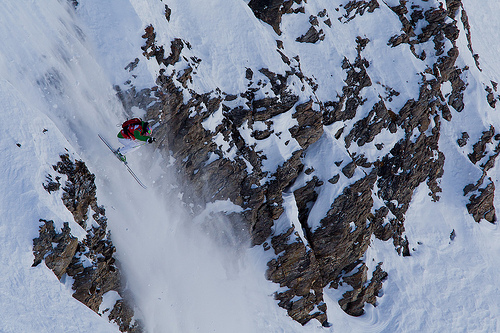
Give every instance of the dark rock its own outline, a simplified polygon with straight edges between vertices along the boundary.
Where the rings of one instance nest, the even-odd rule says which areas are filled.
[[[309,23],[313,26],[319,26],[319,22],[317,17],[313,15],[312,14],[309,18]]]
[[[343,6],[347,13],[343,17],[347,20],[343,23],[346,23],[354,19],[358,14],[361,16],[367,11],[370,13],[374,12],[374,10],[380,7],[377,0],[372,0],[368,1],[362,0],[352,0]]]
[[[253,101],[252,105],[254,110],[253,117],[255,121],[266,121],[282,113],[284,113],[292,109],[292,108],[299,99],[297,96],[293,95],[288,92],[283,92],[282,97],[280,102],[278,98],[266,98],[259,100]]]
[[[343,278],[343,281],[353,287],[353,290],[343,294],[343,298],[338,303],[345,312],[353,316],[360,316],[364,314],[364,304],[367,302],[375,306],[376,306],[376,299],[382,287],[382,282],[387,278],[388,274],[381,269],[382,263],[379,263],[376,268],[369,283],[367,283],[367,271],[368,269],[364,263],[358,268],[358,271],[352,275]]]
[[[402,253],[403,257],[406,257],[411,256],[409,248],[409,242],[407,236],[405,236],[405,238],[402,242],[401,247],[402,245]]]
[[[413,142],[407,138],[397,143],[391,151],[389,155],[384,156],[378,167],[378,171],[379,179],[377,183],[379,190],[378,195],[385,201],[386,205],[396,218],[391,225],[393,232],[394,243],[399,247],[399,251],[403,250],[404,240],[400,237],[404,230],[403,221],[414,191],[421,183],[427,180],[427,184],[431,190],[430,194],[435,201],[439,200],[437,193],[441,191],[438,185],[437,180],[443,175],[444,154],[438,150],[439,130],[439,121],[435,120],[437,127],[433,128],[433,135],[427,136],[422,134]],[[393,205],[393,200],[397,201],[398,205]]]
[[[491,223],[495,223],[497,221],[494,204],[494,197],[495,185],[491,180],[490,183],[483,189],[479,189],[480,196],[472,195],[470,199],[470,203],[466,205],[469,213],[473,216],[475,221],[479,222],[484,219]]]
[[[312,99],[311,100],[303,104],[296,106],[296,110],[292,117],[296,119],[299,124],[289,129],[289,130],[293,138],[295,138],[302,148],[306,148],[319,139],[323,133],[322,117],[322,113],[318,111],[312,110],[313,103]]]
[[[352,130],[345,138],[346,146],[349,147],[352,141],[357,141],[358,146],[362,146],[366,143],[373,141],[376,135],[378,135],[384,128],[388,128],[389,124],[391,123],[393,118],[390,115],[383,101],[380,101],[374,105],[372,109],[365,118],[362,119],[355,123]]]
[[[145,52],[150,48],[154,48],[153,49],[155,48],[154,42],[155,43],[156,34],[154,31],[154,27],[151,25],[150,25],[145,28],[145,34],[142,35],[142,38],[147,40],[145,45],[140,48]],[[144,55],[147,55],[149,58],[150,54],[148,53]]]
[[[275,298],[280,301],[279,305],[287,310],[289,315],[303,325],[315,317],[321,322],[326,321],[326,309],[317,311],[311,314],[316,305],[322,303],[323,299],[322,284],[317,263],[312,252],[307,250],[303,243],[296,237],[297,241],[290,243],[290,236],[294,234],[294,229],[290,228],[286,233],[271,238],[276,255],[280,254],[277,259],[272,259],[268,264],[268,269],[265,276],[270,280],[275,282],[279,282],[281,286],[290,288],[288,290],[276,293]]]
[[[246,74],[245,76],[247,80],[252,80],[253,76],[253,72],[250,68],[246,68]]]
[[[417,10],[413,10],[411,14],[412,19],[410,22],[405,16],[408,12],[406,5],[406,0],[398,6],[390,7],[398,16],[403,26],[404,33],[399,36],[394,36],[389,40],[388,45],[396,46],[402,43],[409,43],[410,49],[417,58],[423,59],[427,56],[424,54],[418,55],[415,51],[415,44],[424,43],[432,39],[435,45],[436,55],[440,57],[437,62],[440,72],[434,71],[433,74],[439,79],[438,83],[449,81],[452,85],[452,92],[448,98],[448,104],[459,112],[463,110],[464,106],[463,101],[463,95],[466,85],[460,77],[462,70],[455,67],[455,62],[458,56],[458,49],[455,42],[458,37],[459,31],[455,23],[446,23],[446,19],[449,14],[442,6],[428,9],[423,15],[427,24],[422,27],[422,33],[416,36],[414,32],[417,22],[421,20],[422,16],[421,11]],[[452,43],[453,47],[444,56],[444,38],[446,38]],[[441,106],[444,118],[450,121],[451,115],[447,106]]]
[[[269,137],[273,132],[273,130],[263,130],[265,131],[255,130],[257,131],[253,131],[251,135],[253,137],[257,140],[263,140]]]
[[[488,131],[484,131],[481,138],[478,142],[474,144],[473,148],[473,152],[469,154],[468,155],[470,161],[475,164],[483,158],[486,154],[485,152],[487,143],[490,143],[495,133],[495,130],[493,126],[490,126],[490,128]]]
[[[450,18],[454,19],[458,10],[461,6],[461,0],[446,0],[447,13]]]
[[[481,71],[479,60],[479,55],[475,54],[472,46],[472,41],[470,25],[468,20],[468,16],[465,10],[461,10],[461,21],[463,25],[466,35],[466,37],[468,44],[467,43],[468,48],[472,55],[475,62],[476,67]]]
[[[464,109],[463,96],[463,92],[465,91],[466,85],[464,81],[459,77],[462,72],[460,69],[455,69],[450,72],[449,76],[449,80],[452,85],[452,92],[448,99],[448,104],[452,106],[456,111],[460,112]],[[451,50],[447,53],[450,55],[455,52]],[[442,63],[444,64],[447,62],[445,61]],[[452,56],[455,57],[455,55]],[[442,72],[445,73],[447,72]]]
[[[328,181],[332,184],[336,184],[338,181],[340,177],[340,175],[338,174],[336,175],[330,179]]]
[[[179,74],[177,78],[177,81],[181,83],[184,88],[187,88],[187,83],[188,81],[192,82],[191,75],[193,71],[193,67],[189,66],[181,72]]]
[[[372,231],[372,227],[366,228],[367,220],[370,216],[370,211],[373,203],[372,194],[373,186],[377,178],[376,173],[372,171],[369,175],[357,181],[350,186],[345,188],[342,194],[336,198],[326,216],[320,222],[320,227],[315,230],[309,241],[319,265],[322,278],[325,284],[336,280],[345,267],[359,259],[366,250],[369,244]],[[351,232],[350,222],[354,222],[356,229]]]
[[[485,89],[488,94],[487,95],[487,100],[490,107],[494,109],[496,105],[497,100],[494,95],[493,90],[491,87],[487,86],[486,89]]]
[[[266,76],[270,81],[274,94],[278,96],[279,95],[285,94],[285,93],[291,96],[291,93],[287,91],[287,79],[290,74],[291,73],[288,73],[284,75],[274,73],[268,69],[267,68],[263,68],[258,71],[260,72]]]
[[[118,291],[121,284],[118,271],[109,270],[107,266],[106,262],[99,262],[96,266],[90,267],[86,267],[80,272],[73,277],[75,280],[73,284],[73,288],[74,292],[73,297],[87,306],[94,311],[98,312],[100,304],[102,303],[102,298],[105,293],[112,290]]]
[[[386,223],[385,224],[385,220],[389,212],[389,210],[386,206],[382,206],[382,207],[376,210],[374,215],[370,215],[369,218],[370,223],[373,225],[374,231],[374,235],[379,239],[385,241],[389,240],[394,234],[398,235],[394,231],[393,224],[395,225],[396,223],[394,220],[393,223]],[[395,237],[398,238],[398,236]]]
[[[55,177],[55,181],[53,180],[52,175],[47,175],[46,178],[46,184],[43,184],[44,189],[50,194],[52,192],[58,191],[59,190],[61,185],[60,182],[61,177],[57,176]]]
[[[162,61],[166,65],[172,65],[178,62],[180,57],[180,54],[184,46],[184,44],[181,39],[175,38],[171,43],[171,53],[167,58]]]
[[[170,21],[171,15],[171,9],[167,6],[169,5],[165,5],[165,17],[167,21]]]
[[[134,61],[129,63],[124,69],[129,71],[129,72],[135,69],[137,66],[139,62],[139,58],[135,58],[135,60]]]
[[[323,125],[329,125],[337,121],[342,121],[349,120],[355,117],[357,109],[359,106],[364,104],[364,100],[359,95],[362,89],[372,85],[371,80],[366,71],[366,69],[369,65],[367,61],[358,55],[358,56],[353,64],[345,57],[342,66],[347,72],[347,78],[343,81],[347,84],[342,89],[343,94],[339,98],[338,102],[325,102],[323,106]]]
[[[467,196],[471,192],[477,192],[470,197],[470,202],[467,206],[469,213],[473,215],[476,221],[478,222],[483,218],[492,223],[496,222],[496,217],[494,204],[494,184],[489,177],[490,184],[483,189],[480,189],[488,175],[488,171],[492,169],[495,165],[496,158],[500,155],[500,143],[493,150],[493,152],[487,152],[490,154],[485,163],[478,165],[482,170],[482,174],[476,184],[468,184],[464,189],[464,196]],[[482,160],[487,155],[485,143],[491,141],[491,137],[494,133],[494,128],[491,126],[489,131],[485,131],[479,141],[474,146],[474,152],[468,155],[472,162]]]
[[[40,264],[42,260],[45,260],[47,267],[53,270],[59,280],[65,273],[66,269],[69,265],[76,251],[78,240],[70,235],[68,223],[65,223],[61,233],[56,233],[54,226],[54,222],[41,219],[39,220],[45,224],[40,226],[39,237],[33,239],[33,252],[35,257],[32,267],[36,266]],[[58,244],[54,247],[53,243]]]
[[[72,296],[97,313],[102,302],[103,295],[109,291],[116,291],[120,294],[124,292],[125,287],[122,282],[120,272],[115,264],[116,260],[113,256],[115,249],[110,239],[110,235],[107,231],[107,221],[104,208],[97,205],[96,192],[94,181],[94,175],[89,172],[83,161],[72,161],[67,154],[60,156],[61,160],[54,166],[54,170],[67,176],[62,197],[63,202],[72,213],[76,222],[85,229],[89,218],[88,214],[91,210],[94,222],[87,232],[86,238],[80,241],[72,235],[67,221],[60,233],[56,233],[53,221],[39,220],[45,224],[40,227],[39,236],[33,240],[34,266],[39,264],[44,260],[47,267],[60,279],[65,275],[72,277],[74,281],[72,287],[74,291]],[[116,322],[122,332],[142,332],[143,328],[139,322],[132,319],[134,315],[131,305],[126,300],[119,300],[120,304],[116,310],[114,309],[109,317],[110,321]],[[55,185],[44,185],[46,190],[53,189]],[[52,176],[47,176],[47,180],[51,180]],[[60,179],[59,175],[56,180]]]
[[[296,41],[302,43],[313,43],[313,44],[321,40],[324,40],[325,36],[322,29],[318,31],[312,24],[311,26],[307,32],[303,35],[297,38]]]
[[[164,58],[165,52],[163,46],[156,46],[156,34],[152,25],[145,28],[145,34],[143,34],[141,38],[146,39],[146,44],[140,48],[144,51],[143,54],[147,59],[153,57],[157,60],[158,64],[164,64],[165,66],[172,65],[178,62],[180,57],[180,54],[184,46],[184,43],[181,39],[177,38],[172,41],[170,46],[171,54],[166,58]]]
[[[363,51],[366,46],[370,41],[368,38],[363,38],[359,36],[356,37],[356,42],[357,46],[356,49],[359,57],[361,56],[361,52]],[[366,67],[368,67],[367,65]]]
[[[311,181],[307,182],[305,186],[293,191],[297,206],[299,212],[298,217],[303,229],[308,237],[309,239],[311,230],[310,229],[307,222],[310,210],[310,209],[316,200],[318,196],[317,191],[316,193],[315,188],[319,186],[319,180],[315,175]]]
[[[75,9],[77,8],[79,4],[78,0],[68,0],[68,2],[72,4],[73,8]]]
[[[461,138],[457,139],[457,144],[458,142],[459,147],[464,147],[466,145],[469,138],[469,136],[467,132],[463,132]]]
[[[281,19],[282,14],[288,11],[291,7],[294,1],[276,0],[252,0],[247,4],[252,10],[257,18],[267,23],[272,26],[275,32],[279,35],[281,35],[280,27]],[[299,4],[302,1],[298,1]]]
[[[76,161],[74,164],[70,159],[68,153],[60,156],[62,160],[53,166],[54,170],[67,176],[68,178],[63,189],[62,199],[68,210],[72,213],[75,220],[82,228],[86,229],[87,214],[90,206],[96,205],[96,188],[94,183],[95,177],[92,173],[90,173],[83,161]]]
[[[354,174],[356,167],[356,163],[353,161],[352,161],[346,165],[342,170],[342,173],[348,178],[352,178]]]
[[[450,240],[453,241],[456,237],[456,233],[454,228],[450,234]]]
[[[134,312],[128,303],[122,300],[118,300],[115,304],[108,317],[109,320],[114,322],[118,325],[121,332],[138,333],[143,332],[142,326],[139,320],[132,324],[132,317],[134,316]]]

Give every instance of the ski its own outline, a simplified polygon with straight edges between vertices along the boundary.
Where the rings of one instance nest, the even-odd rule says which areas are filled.
[[[128,171],[133,177],[137,182],[139,185],[145,189],[147,189],[147,188],[133,171],[129,166],[127,161],[122,161],[118,155],[117,150],[112,147],[99,133],[98,135],[101,140],[113,153],[118,160],[124,164]]]
[[[128,171],[133,177],[137,182],[139,185],[145,189],[147,189],[146,185],[144,185],[140,179],[138,177],[132,170],[128,165],[128,163],[127,162],[123,162],[125,165]]]

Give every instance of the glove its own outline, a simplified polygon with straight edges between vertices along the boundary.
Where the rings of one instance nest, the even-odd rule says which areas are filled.
[[[157,141],[156,140],[156,138],[150,138],[152,137],[148,138],[147,142],[150,143]]]

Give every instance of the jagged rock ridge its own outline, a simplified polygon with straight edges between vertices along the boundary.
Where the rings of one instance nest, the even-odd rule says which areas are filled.
[[[72,235],[68,222],[64,222],[64,226],[60,232],[56,231],[53,220],[40,219],[39,237],[33,240],[34,266],[39,265],[43,260],[60,280],[66,275],[74,279],[72,287],[74,291],[72,296],[100,315],[107,315],[109,321],[116,323],[121,332],[144,332],[140,322],[134,318],[134,308],[129,298],[123,298],[126,294],[123,278],[113,255],[116,250],[110,238],[110,234],[107,230],[107,221],[104,208],[98,205],[96,195],[95,177],[87,168],[83,161],[72,161],[67,153],[60,156],[61,160],[53,167],[56,172],[67,177],[63,187],[62,200],[64,204],[72,214],[75,220],[87,233],[86,238],[80,241]],[[59,193],[61,176],[47,175],[44,187],[49,193]],[[120,296],[111,309],[100,309],[104,294],[111,291],[117,292]],[[92,221],[87,215],[92,210]],[[87,229],[87,222],[91,224]]]

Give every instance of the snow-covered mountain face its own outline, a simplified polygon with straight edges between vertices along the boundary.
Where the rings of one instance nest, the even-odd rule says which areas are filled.
[[[184,200],[192,205],[193,214],[206,216],[223,211],[236,227],[250,234],[252,243],[275,254],[269,262],[266,277],[281,286],[274,296],[293,319],[304,324],[314,318],[329,326],[324,291],[332,289],[345,290],[338,303],[346,313],[355,316],[363,315],[365,302],[376,305],[383,281],[387,278],[383,262],[365,254],[375,239],[391,242],[400,256],[411,256],[422,243],[406,234],[405,222],[416,192],[428,191],[427,206],[437,205],[444,193],[471,215],[465,220],[496,223],[494,168],[500,136],[495,133],[497,90],[496,71],[482,72],[480,56],[474,50],[474,41],[466,5],[460,1],[251,1],[246,3],[212,4],[219,11],[227,11],[224,17],[213,18],[215,10],[202,7],[206,18],[199,17],[194,3],[165,4],[165,22],[154,22],[145,29],[144,55],[158,66],[157,88],[154,95],[159,101],[148,109],[148,116],[159,123],[156,131],[165,155],[175,158],[174,165],[186,179]],[[183,25],[187,14],[196,18],[190,28]],[[446,172],[454,174],[452,185],[443,181]],[[454,241],[457,233],[450,227],[447,240]],[[199,29],[209,19],[210,31]],[[241,23],[231,27],[236,15]]]
[[[66,1],[48,0],[42,5],[9,0],[0,5],[0,97],[4,122],[9,125],[1,143],[5,170],[0,180],[9,191],[1,195],[3,242],[1,291],[2,331],[65,331],[102,332],[137,329],[121,325],[112,311],[114,302],[126,293],[146,331],[293,332],[337,331],[376,332],[456,331],[496,331],[498,314],[498,230],[495,212],[500,120],[496,114],[500,68],[497,64],[500,3],[493,1],[382,1],[298,0],[288,1],[194,0]],[[152,121],[157,142],[128,157],[128,161],[150,189],[143,191],[96,136],[99,132],[111,140],[117,131],[116,124],[133,115]],[[52,168],[66,152],[71,159],[83,159],[94,176],[82,179],[97,197],[87,206],[59,191],[45,191],[61,184],[73,193],[71,167]],[[90,275],[86,289],[78,289],[80,268]],[[72,205],[84,208],[75,215]]]

